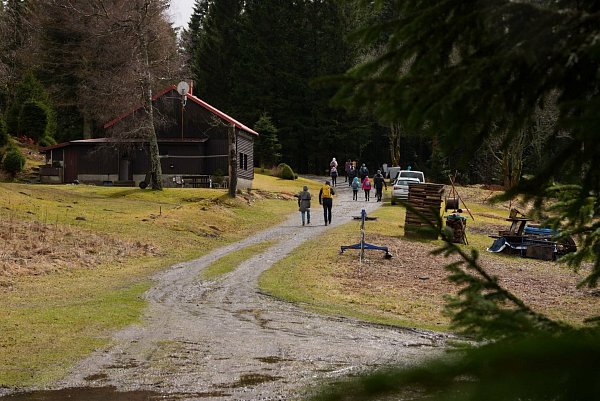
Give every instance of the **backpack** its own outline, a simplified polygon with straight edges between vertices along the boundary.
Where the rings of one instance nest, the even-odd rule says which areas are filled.
[[[371,181],[369,179],[365,179],[364,186],[362,187],[366,190],[370,190],[371,188]]]
[[[359,182],[357,181],[353,181],[351,185],[352,189],[357,190],[359,187]]]
[[[327,185],[326,185],[322,187],[322,198],[332,198],[331,193],[331,187]]]

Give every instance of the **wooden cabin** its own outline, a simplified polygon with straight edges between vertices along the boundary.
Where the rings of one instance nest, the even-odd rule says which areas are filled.
[[[253,166],[253,145],[258,133],[188,92],[184,97],[178,93],[176,86],[171,86],[153,97],[155,127],[158,143],[164,187],[227,186],[229,172],[228,129],[234,129],[236,141],[238,188],[250,188],[254,177]],[[39,149],[46,157],[46,165],[40,169],[40,182],[45,183],[86,183],[104,185],[136,186],[144,183],[150,167],[149,149],[147,141],[136,136],[144,111],[140,108],[124,114],[105,124],[106,137],[71,141]]]

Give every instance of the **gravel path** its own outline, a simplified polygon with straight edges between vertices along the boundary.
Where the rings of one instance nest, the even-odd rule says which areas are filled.
[[[354,319],[321,316],[260,293],[257,287],[258,276],[275,262],[283,258],[304,242],[324,233],[331,228],[349,221],[364,208],[369,212],[380,206],[377,202],[352,201],[351,191],[341,182],[334,200],[332,225],[325,227],[319,202],[314,200],[311,226],[301,227],[299,213],[293,213],[284,223],[246,239],[214,251],[199,259],[176,265],[156,276],[156,286],[146,294],[149,305],[142,324],[129,327],[116,334],[111,349],[96,352],[80,363],[58,387],[112,386],[121,391],[142,390],[186,394],[177,400],[255,400],[294,399],[302,396],[308,387],[315,385],[320,379],[335,378],[389,363],[410,365],[442,352],[447,336],[437,333],[369,324]],[[267,240],[278,241],[273,247],[241,264],[236,270],[213,282],[198,281],[198,273],[212,262],[231,252]]]

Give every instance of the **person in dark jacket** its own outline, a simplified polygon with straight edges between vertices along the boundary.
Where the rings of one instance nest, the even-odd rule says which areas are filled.
[[[350,168],[348,171],[348,178],[349,186],[351,186],[353,179],[353,178],[358,176],[358,174],[354,164],[351,164]]]
[[[349,159],[345,162],[344,171],[346,176],[345,181],[346,182],[350,182],[350,184],[352,180],[349,175],[349,172],[352,166],[352,163],[350,159]]]
[[[380,169],[379,169],[375,175],[374,174],[373,181],[376,192],[376,201],[379,202],[382,200],[382,196],[383,186],[387,191],[387,185],[383,176]]]
[[[330,185],[330,181],[325,181],[325,183],[320,190],[319,195],[319,202],[323,207],[324,213],[324,217],[325,225],[331,224],[332,218],[332,197],[335,193],[334,189]]]
[[[363,182],[365,177],[369,175],[369,171],[365,164],[363,163],[361,167],[359,168],[358,173],[359,178],[361,182]]]
[[[308,186],[304,186],[303,191],[297,194],[299,210],[301,214],[301,219],[303,227],[305,223],[310,224],[310,215],[311,199],[311,195],[308,190]],[[305,219],[306,216],[306,220]]]

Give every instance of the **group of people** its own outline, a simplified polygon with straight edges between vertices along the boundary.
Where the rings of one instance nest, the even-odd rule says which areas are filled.
[[[346,181],[353,191],[353,200],[357,202],[359,189],[364,190],[365,201],[370,201],[370,192],[373,186],[375,187],[376,202],[382,201],[383,193],[383,188],[388,189],[383,175],[379,169],[371,181],[369,177],[369,171],[364,162],[358,170],[355,165],[349,158],[344,166],[346,173]],[[331,224],[332,216],[333,197],[337,184],[338,170],[337,172],[338,163],[334,157],[330,163],[330,173],[331,181],[327,180],[321,188],[319,192],[319,204],[323,206],[324,219],[325,225]],[[299,210],[301,214],[302,225],[310,224],[310,215],[311,195],[308,190],[308,186],[304,186],[303,191],[297,194]]]
[[[325,181],[325,183],[321,188],[319,194],[319,204],[323,206],[325,225],[331,224],[332,218],[333,195],[335,195],[335,190],[331,185],[330,181]],[[295,196],[298,198],[298,205],[301,216],[302,225],[310,224],[311,217],[310,210],[312,197],[307,186],[304,186],[302,191]]]
[[[353,200],[358,201],[358,192],[360,188],[364,191],[365,201],[370,201],[370,192],[373,186],[375,187],[376,202],[381,202],[383,195],[383,188],[387,189],[387,185],[385,182],[384,176],[382,175],[379,169],[371,181],[370,177],[369,179],[368,173],[359,179],[360,175],[354,176],[350,185],[353,191]]]

